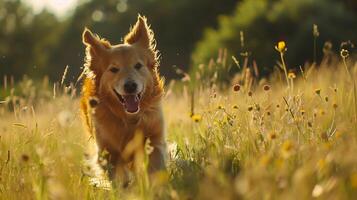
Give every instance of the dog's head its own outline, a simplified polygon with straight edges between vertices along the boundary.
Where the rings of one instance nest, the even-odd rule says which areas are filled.
[[[147,24],[145,17],[139,16],[137,22],[129,33],[125,36],[123,44],[113,45],[106,41],[94,35],[86,28],[83,33],[83,42],[87,47],[86,66],[95,76],[96,82],[101,95],[109,96],[117,101],[117,105],[122,106],[127,114],[135,114],[139,112],[141,103],[143,96],[149,94],[154,87],[158,64],[157,53],[155,49],[155,42],[152,31]]]

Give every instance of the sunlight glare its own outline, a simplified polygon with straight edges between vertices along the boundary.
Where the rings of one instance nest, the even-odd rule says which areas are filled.
[[[52,12],[58,16],[65,16],[68,12],[69,11],[73,9],[74,7],[78,2],[78,0],[25,0],[33,9],[35,13],[37,13],[41,12],[45,8]]]

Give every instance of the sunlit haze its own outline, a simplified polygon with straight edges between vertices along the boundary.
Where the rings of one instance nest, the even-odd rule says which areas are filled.
[[[35,13],[37,13],[44,9],[47,9],[52,12],[58,16],[62,17],[66,15],[67,13],[73,9],[76,4],[77,4],[78,0],[23,0],[27,3],[32,7]]]

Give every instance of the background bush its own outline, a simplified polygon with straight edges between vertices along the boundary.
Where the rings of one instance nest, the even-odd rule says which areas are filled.
[[[178,1],[152,0],[81,0],[77,6],[64,17],[60,18],[49,11],[44,10],[38,13],[34,13],[23,0],[0,0],[0,78],[13,76],[15,80],[20,80],[25,73],[33,79],[40,79],[47,74],[52,82],[60,80],[65,67],[69,66],[67,81],[75,81],[80,73],[83,63],[84,47],[81,41],[81,34],[85,26],[89,27],[96,33],[116,43],[120,42],[123,35],[127,33],[129,26],[135,22],[137,13],[147,15],[158,40],[158,48],[162,53],[161,66],[161,72],[168,79],[175,78],[176,74],[172,66],[176,65],[185,71],[191,68],[195,71],[199,63],[205,63],[210,57],[216,57],[219,48],[226,47],[229,51],[228,60],[232,61],[230,55],[234,55],[242,62],[239,54],[246,51],[250,52],[250,62],[255,59],[264,75],[270,72],[278,57],[273,47],[278,40],[287,40],[289,50],[287,55],[289,67],[295,67],[313,56],[312,25],[317,24],[321,33],[318,39],[318,55],[321,59],[321,49],[325,40],[332,40],[336,51],[341,41],[350,40],[356,42],[357,32],[357,4],[355,0],[229,0],[222,1],[212,0],[182,0]],[[239,31],[244,31],[245,46],[241,48]],[[1,87],[4,81],[0,81]]]
[[[313,61],[314,49],[313,24],[318,25],[319,35],[317,39],[317,55],[318,61],[322,56],[322,49],[325,41],[331,41],[336,53],[342,41],[352,40],[352,42],[357,42],[357,17],[353,10],[355,3],[348,1],[350,8],[346,7],[343,1],[325,0],[246,0],[238,4],[233,15],[220,16],[218,29],[208,28],[205,32],[203,39],[199,41],[192,56],[193,72],[197,71],[199,64],[203,63],[207,63],[209,59],[216,56],[219,48],[228,48],[228,61],[232,63],[231,55],[238,57],[243,52],[248,52],[250,61],[255,60],[261,72],[261,74],[265,75],[271,72],[279,57],[274,47],[278,41],[282,40],[286,41],[288,46],[287,61],[290,68],[296,68],[300,65],[303,65],[305,61]],[[240,31],[244,32],[244,47],[241,43]],[[224,70],[227,68],[219,68]]]
[[[69,68],[69,79],[75,82],[83,65],[84,47],[81,41],[81,35],[85,26],[89,27],[94,32],[116,44],[121,42],[122,38],[129,30],[130,26],[135,23],[138,13],[147,16],[156,36],[158,48],[162,54],[161,63],[161,72],[167,77],[171,78],[176,74],[171,66],[176,65],[187,70],[190,60],[190,56],[196,42],[202,37],[202,33],[205,27],[217,25],[217,15],[233,12],[237,0],[225,0],[224,2],[213,0],[182,0],[178,1],[156,0],[97,0],[81,1],[76,8],[66,16],[60,19],[45,10],[36,14],[21,0],[0,1],[0,56],[0,77],[13,75],[18,80],[25,74],[40,78],[44,75],[48,75],[52,81],[59,81],[67,64]]]

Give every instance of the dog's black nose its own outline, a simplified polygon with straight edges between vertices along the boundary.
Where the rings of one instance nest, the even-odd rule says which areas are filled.
[[[124,85],[124,91],[129,94],[134,93],[135,93],[137,89],[137,85],[136,82],[135,82],[131,80],[127,81]]]

